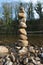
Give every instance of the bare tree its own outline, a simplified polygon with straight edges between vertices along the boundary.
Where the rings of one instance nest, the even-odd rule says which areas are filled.
[[[12,18],[12,5],[8,3],[3,3],[2,8],[3,6],[3,10],[4,20],[5,20],[7,24],[11,22],[10,18],[11,20]]]
[[[12,4],[7,3],[3,3],[2,8],[3,6],[3,13],[4,17],[5,25],[7,29],[6,33],[7,32],[10,32],[12,19]]]
[[[35,9],[36,11],[39,15],[40,19],[42,19],[43,18],[42,9],[42,5],[39,1],[36,5]]]
[[[34,17],[33,7],[33,3],[31,2],[30,1],[28,8],[27,15],[28,13],[28,19],[33,19]]]

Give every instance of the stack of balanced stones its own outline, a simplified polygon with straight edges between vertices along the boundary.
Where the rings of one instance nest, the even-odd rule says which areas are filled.
[[[28,39],[26,29],[27,28],[26,21],[26,17],[25,12],[23,7],[20,7],[20,10],[18,16],[18,21],[19,19],[18,24],[19,22],[18,29],[19,27],[18,32],[19,33],[18,36],[19,37],[18,41],[21,46],[28,46]]]

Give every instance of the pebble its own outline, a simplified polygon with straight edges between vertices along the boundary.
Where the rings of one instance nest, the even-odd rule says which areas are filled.
[[[35,50],[33,46],[30,46],[29,49],[30,52],[35,53]]]
[[[19,49],[19,52],[21,55],[27,53],[28,49],[27,51],[27,48],[23,47],[20,51]]]
[[[40,58],[38,57],[35,58],[36,61],[40,61]]]
[[[43,58],[43,53],[41,53],[41,57]]]
[[[17,47],[16,45],[17,49],[14,48],[13,50],[17,51],[18,50],[18,52],[15,52],[13,53],[12,51],[11,54],[9,54],[8,55],[4,57],[4,60],[2,62],[5,63],[4,65],[43,65],[43,59],[42,58],[43,58],[43,53],[39,53],[39,54],[41,57],[39,57],[37,52],[35,54],[37,54],[37,56],[34,56],[34,55],[32,56],[32,53],[29,51],[30,48],[33,48],[35,51],[36,49],[34,49],[34,46],[29,46],[29,49],[27,47],[23,47],[19,49],[19,47]],[[39,52],[42,51],[39,49]],[[3,59],[3,56],[2,59]],[[9,58],[12,57],[12,58]],[[9,56],[11,56],[9,57]],[[6,60],[8,60],[6,61]],[[12,60],[14,60],[12,61]],[[19,49],[19,50],[18,49]],[[15,55],[16,54],[16,55]],[[2,64],[3,65],[3,64]]]

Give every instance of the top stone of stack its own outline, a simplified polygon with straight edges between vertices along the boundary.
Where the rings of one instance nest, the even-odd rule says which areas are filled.
[[[20,18],[26,18],[26,14],[25,16],[24,12],[25,14],[24,7],[22,7],[22,4],[19,9],[20,9],[18,16]]]
[[[24,13],[24,8],[22,7],[20,7],[20,12],[23,13]]]

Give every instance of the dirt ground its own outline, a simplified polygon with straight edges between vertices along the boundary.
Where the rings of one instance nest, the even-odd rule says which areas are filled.
[[[34,45],[43,46],[43,35],[28,35],[28,40],[30,44]],[[9,36],[4,35],[0,35],[0,46],[1,44],[5,44],[8,43],[6,44],[11,43],[15,43],[18,39],[18,37],[17,36],[7,35]]]

